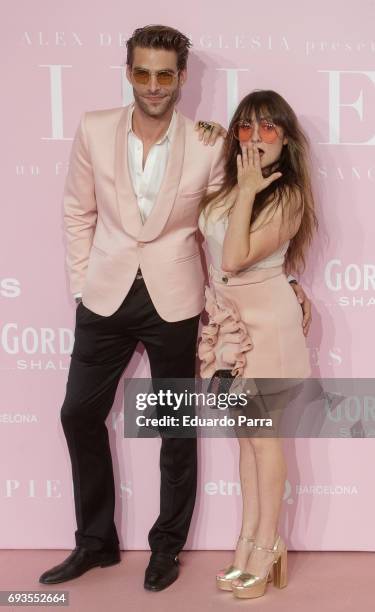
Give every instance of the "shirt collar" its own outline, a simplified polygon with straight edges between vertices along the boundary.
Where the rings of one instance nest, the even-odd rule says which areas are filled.
[[[161,144],[167,138],[170,143],[172,138],[176,122],[176,110],[174,110],[172,116],[170,123],[166,132],[155,144]],[[131,133],[136,137],[135,133],[133,132],[132,125],[132,120],[134,109],[134,102],[130,108],[129,112],[128,121],[127,134]]]

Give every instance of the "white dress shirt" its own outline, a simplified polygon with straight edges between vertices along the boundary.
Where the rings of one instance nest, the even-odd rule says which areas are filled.
[[[128,148],[128,160],[129,172],[133,187],[137,200],[143,224],[148,217],[154,205],[162,183],[167,165],[171,140],[175,126],[175,111],[173,114],[168,128],[164,136],[153,145],[149,152],[143,169],[143,143],[135,134],[132,128],[132,118],[134,107],[130,110],[130,115],[127,144]]]

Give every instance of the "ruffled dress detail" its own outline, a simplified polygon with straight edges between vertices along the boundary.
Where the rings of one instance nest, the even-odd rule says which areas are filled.
[[[205,292],[205,309],[208,314],[209,320],[207,325],[202,326],[201,337],[198,347],[198,355],[201,362],[200,371],[201,378],[211,378],[217,369],[230,369],[233,376],[242,376],[246,365],[246,353],[252,349],[253,345],[246,326],[241,317],[235,305],[221,296],[216,297],[214,292],[207,286]]]

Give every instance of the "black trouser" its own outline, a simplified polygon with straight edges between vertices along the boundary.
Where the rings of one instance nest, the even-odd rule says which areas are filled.
[[[106,317],[93,313],[81,303],[77,309],[74,347],[68,377],[66,395],[61,411],[61,419],[71,458],[77,526],[76,543],[92,549],[113,549],[119,544],[114,520],[115,490],[111,454],[105,420],[112,406],[119,380],[134,352],[138,341],[143,342],[149,358],[152,378],[194,378],[196,346],[199,316],[172,323],[162,319],[155,310],[143,279],[135,280],[121,307],[112,316]],[[195,503],[197,472],[196,438],[162,438],[160,460],[161,477],[160,514],[148,535],[151,551],[177,554],[185,544]]]

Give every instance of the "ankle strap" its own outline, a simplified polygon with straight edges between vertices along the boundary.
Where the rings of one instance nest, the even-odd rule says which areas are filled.
[[[249,538],[241,535],[238,538],[239,542],[241,539],[241,541],[250,542],[255,542],[255,538],[253,537]]]
[[[255,544],[254,544],[253,548],[257,550],[261,550],[266,551],[272,553],[277,552],[278,547],[280,540],[280,536],[277,536],[273,547],[266,547]]]

